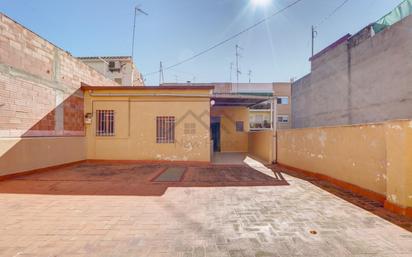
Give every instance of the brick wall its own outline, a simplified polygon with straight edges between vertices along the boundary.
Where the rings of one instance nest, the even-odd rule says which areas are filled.
[[[83,112],[83,95],[79,90],[81,82],[93,85],[116,85],[115,82],[105,77],[68,53],[52,44],[0,12],[0,137],[62,136],[84,135]]]

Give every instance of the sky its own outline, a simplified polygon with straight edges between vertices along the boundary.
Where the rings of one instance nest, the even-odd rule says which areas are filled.
[[[108,56],[131,55],[134,8],[137,5],[150,15],[140,15],[136,17],[135,64],[145,77],[145,85],[159,85],[159,73],[150,74],[159,70],[160,60],[166,68],[220,42],[295,1],[296,0],[268,0],[267,5],[255,5],[252,0],[71,0],[0,0],[0,11],[38,34],[54,44],[68,51],[74,56]],[[238,82],[249,82],[249,71],[251,71],[250,82],[275,82],[288,81],[292,78],[297,79],[310,72],[311,36],[311,26],[315,25],[318,33],[315,42],[315,52],[320,51],[347,33],[353,34],[386,14],[399,4],[402,0],[350,0],[334,14],[330,16],[334,9],[342,4],[344,0],[303,0],[297,4],[246,33],[203,55],[179,66],[164,71],[165,82],[221,82],[236,81],[235,67],[231,75],[231,63],[235,64],[235,44],[241,47],[239,62],[241,73]]]

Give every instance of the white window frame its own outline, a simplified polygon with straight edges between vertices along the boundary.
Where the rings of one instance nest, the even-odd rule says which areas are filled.
[[[283,124],[289,123],[289,115],[277,115],[277,122]],[[280,122],[279,118],[283,118],[282,119]],[[286,119],[286,120],[284,119],[285,117]]]
[[[280,105],[288,105],[289,103],[289,97],[287,96],[277,96],[277,104]],[[279,98],[281,101],[281,103],[278,103]],[[286,103],[283,102],[283,100],[285,100],[286,98]]]

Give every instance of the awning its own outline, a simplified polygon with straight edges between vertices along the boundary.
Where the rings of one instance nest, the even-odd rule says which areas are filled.
[[[262,94],[256,95],[258,94],[246,94],[243,93],[239,94],[214,94],[211,99],[215,102],[213,106],[232,106],[251,107],[258,104],[271,100],[274,96],[270,93],[266,94],[267,95]]]
[[[373,24],[372,25],[374,32],[377,33],[389,27],[403,19],[408,16],[412,14],[412,0],[404,0],[403,2],[398,5],[395,9],[377,21]]]

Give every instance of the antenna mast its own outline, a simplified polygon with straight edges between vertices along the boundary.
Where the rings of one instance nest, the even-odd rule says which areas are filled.
[[[234,65],[232,61],[230,64],[230,80],[229,80],[232,84],[232,77],[233,69],[233,65]]]
[[[239,77],[239,76],[241,73],[239,66],[239,57],[241,57],[240,53],[240,49],[241,51],[242,49],[237,43],[236,45],[236,92],[238,91]]]
[[[135,6],[134,11],[134,17],[133,28],[132,45],[131,53],[132,63],[131,82],[131,86],[135,85],[134,84],[134,50],[135,36],[136,18],[137,14],[143,14],[147,16],[149,14],[144,11],[138,6]]]
[[[317,31],[314,29],[316,29],[315,26],[311,26],[311,44],[312,42],[311,51],[311,57],[315,56],[314,55],[314,47],[315,39],[317,35]]]
[[[164,83],[164,79],[163,66],[161,61],[160,60],[159,73],[159,85],[163,84]]]

